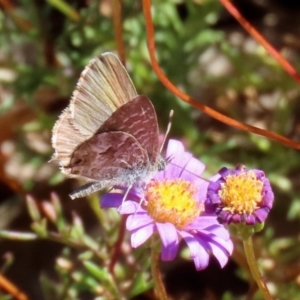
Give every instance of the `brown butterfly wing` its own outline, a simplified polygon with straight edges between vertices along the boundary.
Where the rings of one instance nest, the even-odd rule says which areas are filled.
[[[77,175],[82,176],[95,181],[112,180],[109,185],[122,184],[122,180],[126,182],[126,178],[123,177],[124,174],[129,174],[131,170],[142,168],[149,161],[145,151],[133,136],[123,132],[105,132],[97,134],[79,146],[74,152],[69,165],[64,169],[71,175]]]
[[[69,176],[76,177],[70,174],[65,170],[65,166],[69,165],[71,157],[75,149],[81,144],[85,141],[91,137],[81,134],[75,126],[74,126],[69,107],[67,107],[60,116],[53,129],[52,142],[55,152],[52,157],[50,161],[58,161],[62,172]]]
[[[111,117],[104,122],[97,132],[102,132],[121,131],[132,135],[146,152],[151,164],[155,163],[159,155],[159,134],[156,114],[153,106],[150,100],[145,95],[141,95],[136,97],[131,101],[125,104],[113,113]]]

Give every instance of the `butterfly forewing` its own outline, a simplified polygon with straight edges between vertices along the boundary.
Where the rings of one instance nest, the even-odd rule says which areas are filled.
[[[130,78],[127,72],[116,56],[110,53],[107,53],[93,59],[84,70],[82,73],[76,89],[74,92],[70,105],[70,109],[74,123],[81,133],[86,134],[94,134],[106,119],[111,116],[112,113],[120,107],[134,98],[137,94]]]
[[[90,137],[85,135],[84,135],[79,132],[73,124],[70,112],[68,106],[63,112],[56,123],[53,129],[52,142],[53,148],[54,146],[55,152],[53,156],[52,155],[52,160],[56,160],[59,161],[63,173],[65,173],[64,166],[68,165],[70,161],[72,154],[78,145],[82,143]]]

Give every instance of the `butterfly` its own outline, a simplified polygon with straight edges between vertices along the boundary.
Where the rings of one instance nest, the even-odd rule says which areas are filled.
[[[151,179],[157,171],[164,168],[165,162],[160,154],[159,139],[159,133],[156,113],[150,100],[145,95],[138,95],[134,86],[125,68],[114,54],[107,52],[91,60],[82,72],[68,107],[62,113],[53,128],[52,143],[55,152],[51,160],[58,161],[62,172],[69,177],[82,178],[88,183],[69,195],[73,199],[85,196],[104,188],[116,186],[125,187],[140,186]]]

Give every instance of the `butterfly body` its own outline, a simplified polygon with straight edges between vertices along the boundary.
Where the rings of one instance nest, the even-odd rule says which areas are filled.
[[[82,74],[70,104],[62,114],[54,127],[52,142],[55,152],[52,160],[58,160],[63,173],[70,177],[79,177],[90,183],[71,195],[72,198],[77,198],[106,187],[118,186],[127,187],[135,185],[140,186],[149,180],[156,172],[164,167],[164,162],[159,153],[159,134],[156,113],[150,100],[145,96],[137,95],[134,87],[126,71],[115,55],[107,53],[91,61]]]

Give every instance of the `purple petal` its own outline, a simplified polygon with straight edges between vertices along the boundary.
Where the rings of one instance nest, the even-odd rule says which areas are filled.
[[[140,204],[134,201],[126,200],[119,208],[119,213],[122,214],[129,214],[134,213],[132,214],[138,213],[145,212],[145,211],[141,206]]]
[[[172,139],[170,139],[168,143],[166,154],[167,159],[168,158],[171,158],[179,155],[183,153],[184,153],[185,150],[183,145],[180,141]]]
[[[224,224],[230,224],[231,222],[232,216],[233,216],[231,212],[222,210],[218,213],[218,218],[219,222],[223,223]]]
[[[233,213],[230,219],[230,222],[233,223],[239,223],[243,222],[245,218],[244,217],[242,214],[235,213],[234,215]]]
[[[171,163],[173,163],[173,165],[179,166],[182,168],[180,169],[185,169],[188,164],[189,163],[192,158],[193,160],[193,156],[192,154],[188,152],[185,152],[183,153],[179,156],[175,157],[173,161],[172,159]]]
[[[233,244],[231,240],[229,239],[225,240],[219,237],[214,235],[209,232],[202,231],[201,233],[197,233],[196,236],[200,244],[204,244],[209,245],[212,243],[217,246],[223,249],[223,251],[227,251],[227,254],[230,255],[232,254],[233,248]]]
[[[125,200],[124,197],[126,190],[123,189],[125,188],[121,188],[115,187],[114,191],[115,189],[120,190],[120,192],[116,193],[117,192],[112,192],[104,194],[101,196],[100,203],[101,208],[119,207],[122,204],[123,200],[125,201],[126,200],[134,200],[138,202],[140,201],[140,197],[141,197],[138,193],[138,191],[132,188],[130,190]]]
[[[232,171],[236,171],[234,170],[229,170],[228,168],[224,167],[222,168],[217,172],[223,177],[225,177],[230,174],[234,172]]]
[[[179,242],[178,237],[177,231],[172,223],[156,223],[157,229],[161,238],[162,242],[162,246],[161,259],[165,261],[169,261],[174,259],[178,251]]]
[[[124,195],[119,193],[105,193],[107,194],[103,194],[100,199],[100,207],[103,208],[119,207],[122,203],[122,202]]]
[[[221,180],[220,180],[216,182],[210,182],[207,189],[207,200],[212,204],[216,204],[218,205],[222,203],[222,202],[218,194],[218,192],[221,188]]]
[[[143,227],[152,223],[154,223],[153,219],[145,212],[146,213],[138,213],[128,216],[126,223],[126,229],[130,231]]]
[[[215,236],[210,236],[206,234],[196,234],[195,237],[201,246],[205,249],[213,254],[219,262],[222,268],[227,262],[228,258],[231,254],[233,249],[233,245],[231,241],[231,240],[225,242],[225,241]]]
[[[191,153],[185,152],[178,156],[174,157],[170,162],[168,165],[170,167],[165,169],[165,176],[168,178],[172,179],[179,178],[182,176],[182,171],[183,173],[184,169],[190,160],[193,158]]]
[[[141,190],[134,187],[130,188],[129,191],[127,190],[129,189],[124,187],[118,186],[114,186],[114,190],[119,190],[122,195],[123,193],[123,197],[126,192],[128,192],[126,199],[127,200],[134,200],[139,201],[142,195],[141,194]]]
[[[233,249],[233,245],[232,243],[230,244],[232,245],[230,249],[230,245],[229,247],[230,242],[228,241],[227,240],[228,245],[227,245],[229,249],[227,249],[227,251],[224,251],[224,249],[213,243],[210,243],[211,251],[216,258],[219,262],[220,266],[223,268],[226,264],[227,263],[229,258],[228,253],[229,252],[231,256],[232,252]],[[228,251],[228,250],[232,249],[231,251]]]
[[[268,179],[265,179],[264,181],[264,185],[262,191],[262,200],[260,204],[262,206],[266,206],[270,209],[272,208],[274,200],[274,196],[270,183]]]
[[[192,182],[199,178],[205,168],[204,164],[195,158],[193,157],[191,153],[185,152],[184,148],[181,142],[174,140],[170,140],[168,144],[166,156],[170,161],[165,170],[157,174],[155,178],[158,180],[161,180],[165,178],[170,179],[184,178],[186,180]]]
[[[205,166],[202,162],[197,159],[193,157],[191,158],[190,158],[185,167],[185,169],[183,173],[183,177],[187,180],[192,181],[196,178],[194,177],[200,177],[202,174],[205,168]],[[191,180],[189,180],[189,177],[191,177]]]
[[[212,225],[218,224],[217,217],[215,216],[201,216],[197,218],[194,221],[185,227],[186,230],[196,230],[198,231],[208,227]]]
[[[263,208],[257,209],[254,213],[256,217],[259,222],[260,223],[264,222],[266,219],[268,215],[270,210],[268,209],[270,208],[265,207]]]
[[[244,222],[248,225],[253,225],[257,223],[256,220],[255,216],[251,214],[252,215],[248,215],[244,217]]]
[[[214,225],[208,228],[206,228],[206,231],[211,233],[225,240],[226,240],[230,239],[230,235],[229,230],[228,230],[222,225],[218,224],[214,224]]]
[[[194,258],[193,259],[197,272],[198,271],[205,269],[208,265],[209,261],[209,256],[205,250],[202,256],[199,255]]]
[[[210,183],[211,182],[215,182],[221,178],[222,177],[218,174],[215,175],[209,178]]]
[[[197,190],[197,192],[195,196],[198,200],[199,198],[199,203],[204,203],[204,202],[207,197],[207,188],[209,184],[208,182],[199,178],[197,178],[193,183]]]
[[[203,248],[195,238],[194,235],[191,234],[185,231],[178,231],[179,235],[180,234],[187,244],[190,250],[190,257],[193,258],[194,258],[199,255],[202,255]]]
[[[257,179],[260,180],[264,180],[265,178],[265,173],[261,170],[255,169],[251,170],[255,173]]]
[[[156,180],[160,181],[164,179],[175,179],[179,178],[182,171],[182,167],[175,165],[174,166],[172,162],[169,162],[166,167],[163,171],[157,173],[155,177]]]
[[[143,227],[136,230],[132,232],[131,239],[131,244],[133,248],[136,248],[142,244],[153,234],[155,229],[155,225],[154,224],[150,224],[148,225]]]
[[[208,188],[208,192],[214,192],[214,193],[218,192],[218,191],[221,187],[222,179],[219,180],[215,182],[210,182]]]
[[[179,231],[179,233],[183,238],[187,244],[190,250],[190,256],[194,261],[195,266],[197,270],[201,270],[207,267],[209,262],[209,255],[207,251],[203,246],[203,244],[199,243],[198,239],[195,236],[184,231]]]

